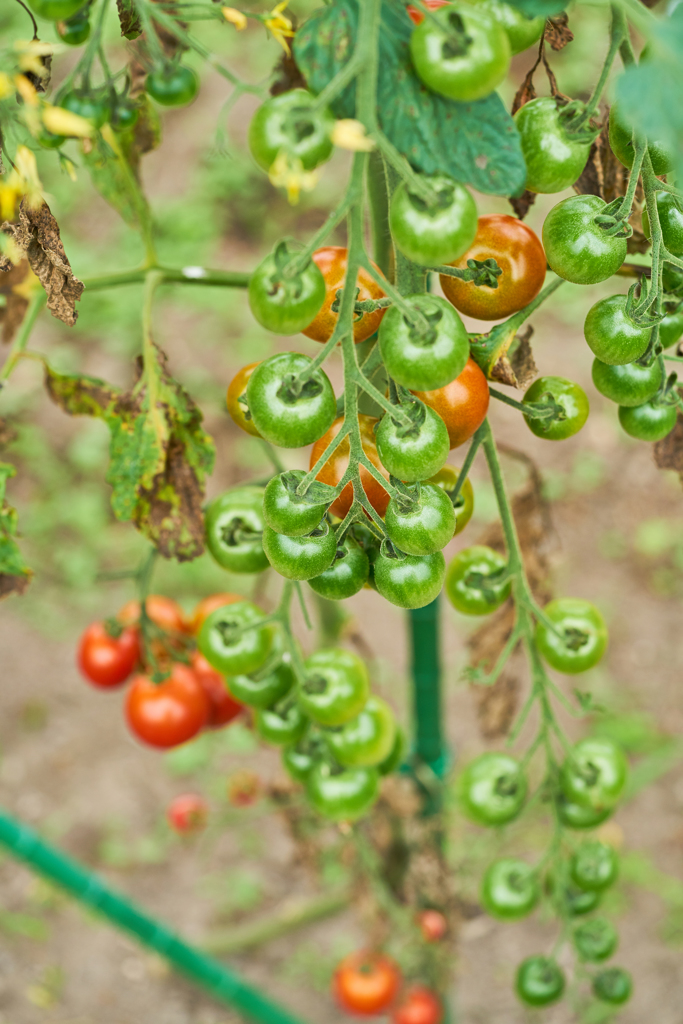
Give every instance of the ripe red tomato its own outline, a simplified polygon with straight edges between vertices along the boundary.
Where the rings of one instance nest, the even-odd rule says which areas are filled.
[[[443,1016],[443,1007],[437,996],[429,988],[417,985],[410,988],[392,1014],[392,1024],[439,1024]]]
[[[220,728],[233,720],[241,713],[243,706],[231,694],[224,678],[209,663],[198,650],[192,653],[192,667],[204,691],[209,703],[209,713],[206,725],[210,728]]]
[[[339,483],[349,464],[350,445],[348,439],[344,439],[317,475],[316,479],[335,487]],[[359,419],[363,449],[369,460],[388,481],[389,474],[380,461],[375,442],[374,427],[377,420],[372,417],[360,414]],[[389,494],[370,474],[365,468],[361,467],[360,476],[363,487],[369,501],[380,516],[384,516],[389,502]],[[309,468],[312,468],[339,431],[343,423],[343,417],[336,419],[329,430],[314,444],[311,452]],[[342,518],[348,513],[353,500],[353,488],[350,482],[330,507],[332,514]]]
[[[210,711],[209,703],[204,690],[194,671],[182,663],[174,663],[171,667],[171,674],[162,682],[156,685],[147,675],[136,675],[126,697],[125,712],[128,724],[132,732],[145,743],[158,748],[170,748],[185,742],[193,737],[206,725]]]
[[[242,595],[235,594],[227,592],[222,592],[207,596],[201,600],[195,607],[189,620],[189,631],[196,636],[199,632],[206,618],[215,610],[226,605],[238,602],[244,599]]]
[[[502,270],[495,289],[485,286],[476,286],[453,277],[441,276],[440,280],[445,296],[459,312],[481,320],[495,320],[502,319],[516,312],[532,301],[542,288],[546,273],[546,256],[541,242],[533,230],[515,217],[495,214],[479,217],[477,234],[471,248],[451,265],[465,269],[468,259],[483,260],[494,258]]]
[[[411,5],[407,5],[407,13],[415,25],[419,25],[424,19],[424,15],[422,12]],[[425,5],[431,10],[435,10],[448,4],[452,0],[424,0]]]
[[[95,622],[87,628],[80,639],[77,658],[80,671],[89,682],[96,687],[105,689],[119,686],[132,674],[140,655],[138,632],[133,626],[124,627],[117,637],[109,631],[105,622]]]
[[[487,415],[490,398],[489,385],[483,372],[470,356],[463,372],[447,385],[439,389],[426,392],[414,392],[421,400],[441,417],[447,427],[451,449],[459,446],[472,437]]]
[[[179,834],[186,835],[200,831],[206,826],[209,808],[205,800],[197,794],[182,794],[172,800],[167,809],[167,819],[171,828]]]
[[[262,436],[256,427],[251,417],[246,418],[246,408],[239,401],[241,397],[245,395],[249,378],[260,362],[254,362],[241,368],[233,378],[227,388],[226,402],[228,413],[237,426],[247,433],[258,438]]]
[[[426,942],[435,942],[441,940],[447,932],[448,928],[448,923],[446,918],[441,912],[434,909],[427,909],[419,913],[418,918],[418,922],[423,937]]]
[[[331,307],[336,297],[336,292],[343,287],[347,266],[347,248],[330,246],[321,248],[314,253],[312,258],[324,275],[326,288],[326,297],[320,310],[313,321],[302,333],[312,339],[323,343],[329,340],[336,325],[338,314],[331,311]],[[354,339],[356,343],[366,340],[378,329],[385,311],[381,309],[374,312],[364,314],[354,322]],[[386,295],[366,270],[360,269],[356,283],[359,290],[357,301],[364,301],[382,298]]]
[[[392,1002],[398,990],[401,980],[401,976],[398,966],[388,957],[380,953],[361,951],[349,955],[340,962],[335,972],[333,980],[333,992],[337,1000],[344,1009],[352,1013],[362,1015],[373,1015],[383,1012]]]
[[[149,617],[160,629],[171,632],[184,633],[189,631],[189,626],[182,608],[172,599],[162,595],[149,595],[146,600],[146,609]],[[140,615],[140,602],[135,599],[126,602],[117,615],[117,619],[124,625],[135,625],[139,623]]]

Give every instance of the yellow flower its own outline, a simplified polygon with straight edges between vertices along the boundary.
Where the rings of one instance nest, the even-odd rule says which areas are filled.
[[[89,120],[60,107],[53,106],[46,104],[42,112],[42,120],[47,130],[56,135],[71,137],[90,137],[94,132],[93,124]]]
[[[293,158],[282,149],[269,171],[269,178],[274,187],[281,187],[286,188],[289,202],[293,205],[297,203],[301,191],[311,191],[317,184],[318,176],[315,171],[305,171],[302,162],[299,158]]]
[[[17,205],[25,195],[33,208],[41,205],[43,201],[42,192],[42,184],[39,178],[34,154],[25,146],[19,146],[14,159],[14,166],[10,174],[0,179],[0,220],[14,220]]]
[[[17,91],[26,104],[30,106],[36,106],[38,103],[38,95],[36,89],[26,76],[22,74],[14,75],[14,84]]]
[[[262,16],[262,20],[266,27],[289,56],[291,52],[287,39],[293,37],[295,33],[293,29],[291,20],[286,16],[282,12],[288,4],[288,0],[282,0],[282,2],[278,3],[268,15]]]
[[[335,146],[353,151],[369,152],[375,148],[375,142],[365,134],[365,126],[356,119],[342,119],[336,121],[331,134],[331,139]]]
[[[12,95],[14,88],[11,79],[7,74],[0,72],[0,101]]]
[[[225,6],[221,8],[224,18],[239,31],[244,30],[247,26],[247,18],[242,12],[234,8]]]

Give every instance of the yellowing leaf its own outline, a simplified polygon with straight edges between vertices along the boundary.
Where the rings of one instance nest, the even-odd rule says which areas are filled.
[[[71,137],[91,137],[94,132],[94,127],[89,120],[60,107],[47,105],[43,108],[42,117],[43,123],[48,131],[56,135]]]

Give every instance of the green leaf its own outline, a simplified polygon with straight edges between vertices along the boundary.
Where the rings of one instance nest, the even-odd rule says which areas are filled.
[[[15,509],[8,504],[5,497],[7,480],[15,475],[16,471],[12,465],[0,462],[0,599],[12,593],[22,594],[30,582],[33,572],[26,564],[14,539],[17,534],[17,515]]]
[[[564,10],[567,5],[565,0],[505,0],[509,5],[519,10],[526,16],[530,18],[541,16],[548,18]]]
[[[498,95],[494,93],[474,103],[458,103],[428,90],[414,74],[409,53],[409,41],[413,25],[399,0],[383,0],[378,89],[378,109],[381,128],[400,152],[404,154],[415,168],[427,174],[444,173],[485,193],[507,195],[523,190],[526,171],[516,127]],[[312,92],[318,94],[346,63],[353,52],[358,25],[358,0],[339,0],[315,12],[295,35],[293,52]],[[331,105],[336,118],[355,117],[355,84],[351,84]]]
[[[120,144],[110,126],[106,125],[93,139],[84,140],[82,147],[83,160],[90,173],[93,184],[102,197],[116,210],[126,223],[137,228],[149,217],[147,203],[132,169]]]
[[[123,392],[98,379],[79,375],[61,375],[45,365],[46,387],[51,398],[69,415],[90,415],[103,419],[110,431],[110,463],[105,480],[112,486],[112,509],[119,520],[133,521],[142,534],[155,544],[162,555],[184,561],[198,557],[205,549],[202,505],[205,477],[213,468],[214,444],[201,427],[202,415],[190,396],[168,373],[164,354],[154,346],[156,359],[140,367],[140,377],[129,391]]]

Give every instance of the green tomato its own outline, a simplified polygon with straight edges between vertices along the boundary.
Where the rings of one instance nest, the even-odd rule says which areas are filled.
[[[279,746],[292,745],[301,739],[305,733],[308,726],[308,722],[297,702],[289,696],[268,709],[257,709],[255,716],[256,729],[259,735],[266,741]]]
[[[309,728],[302,738],[295,743],[284,748],[282,752],[282,762],[289,775],[296,781],[306,783],[311,772],[315,765],[320,761],[324,747],[324,743],[316,730]]]
[[[442,297],[428,294],[406,296],[405,302],[420,313],[429,326],[426,330],[421,324],[410,322],[396,305],[389,307],[382,320],[379,332],[380,350],[388,375],[408,390],[428,391],[444,387],[461,374],[469,357],[469,338],[466,329],[454,307]]]
[[[197,74],[192,68],[179,64],[154,71],[148,75],[145,84],[145,91],[158,103],[163,106],[173,107],[186,106],[194,100],[199,90],[199,79]]]
[[[527,795],[527,780],[519,763],[508,755],[496,752],[490,752],[481,755],[472,761],[466,768],[460,780],[460,791],[464,811],[474,821],[485,826],[500,826],[512,821],[519,815]]]
[[[57,135],[43,128],[37,137],[37,141],[42,148],[50,150],[55,150],[60,148],[67,141],[65,136]]]
[[[683,270],[668,262],[664,262],[662,272],[663,286],[665,293],[678,296],[679,297],[683,295]]]
[[[369,575],[369,560],[363,549],[351,536],[347,535],[341,544],[337,546],[336,553],[330,566],[322,574],[309,580],[309,585],[313,591],[328,600],[338,601],[346,599],[356,594],[364,587]]]
[[[616,950],[618,943],[618,935],[613,925],[606,918],[596,917],[579,923],[573,933],[573,943],[580,959],[586,962],[600,962],[610,957]]]
[[[453,506],[456,518],[456,524],[454,535],[461,533],[469,522],[474,510],[474,493],[472,485],[468,477],[464,482],[461,488]],[[447,464],[439,472],[429,479],[426,483],[440,487],[447,493],[453,504],[452,496],[459,478],[459,472]]]
[[[457,611],[466,615],[485,615],[496,610],[509,598],[511,590],[511,580],[505,577],[507,562],[505,557],[492,549],[481,545],[474,545],[458,553],[449,564],[446,580],[446,593],[450,602]]]
[[[312,361],[310,357],[296,352],[284,352],[270,357],[257,365],[249,378],[246,393],[246,399],[255,427],[266,440],[280,447],[295,448],[314,443],[330,428],[336,416],[336,399],[330,382],[323,370],[317,369],[302,382],[299,376],[307,371]]]
[[[556,808],[559,821],[564,827],[579,830],[586,830],[594,828],[603,823],[612,814],[612,808],[607,808],[600,810],[584,806],[567,798],[565,794],[560,793],[556,800]]]
[[[562,791],[569,800],[593,810],[600,811],[613,808],[623,792],[628,774],[628,762],[622,749],[613,741],[605,737],[588,737],[574,745],[571,756],[566,759],[562,766],[560,774],[560,783]]]
[[[614,1005],[622,1005],[627,1002],[631,995],[633,987],[631,975],[624,969],[617,967],[613,967],[600,972],[593,980],[593,994],[602,1001]]]
[[[578,384],[561,377],[548,376],[537,378],[526,391],[522,404],[551,404],[560,407],[561,415],[554,419],[542,418],[529,415],[524,416],[525,421],[530,430],[537,436],[549,440],[557,441],[566,439],[578,433],[586,423],[589,413],[588,397]]]
[[[560,999],[564,992],[565,986],[565,978],[561,969],[554,959],[541,956],[533,956],[524,960],[519,966],[516,977],[515,989],[520,1000],[530,1006],[539,1007],[550,1005]]]
[[[633,362],[645,353],[650,342],[651,329],[637,326],[626,312],[627,295],[613,295],[600,300],[592,306],[587,315],[584,325],[584,333],[586,340],[594,355],[603,362],[612,365],[622,365]]]
[[[363,661],[350,651],[342,648],[332,648],[314,652],[305,662],[306,678],[299,688],[298,697],[301,707],[311,720],[321,725],[331,727],[343,725],[358,715],[367,702],[370,692],[368,671]]]
[[[303,537],[291,537],[284,534],[277,533],[268,526],[264,527],[263,540],[264,550],[272,567],[281,575],[288,579],[304,581],[318,576],[330,566],[334,558],[337,547],[335,535],[326,520],[322,520],[318,526],[308,535]]]
[[[364,815],[375,802],[379,793],[379,775],[376,769],[366,768],[340,769],[322,761],[314,765],[307,779],[306,792],[309,800],[315,809],[323,816],[336,821],[347,821],[354,820]]]
[[[206,544],[211,555],[222,568],[235,573],[250,573],[261,572],[270,564],[263,548],[262,537],[264,526],[262,507],[263,499],[263,489],[253,486],[242,486],[230,490],[212,500],[206,508],[205,517]]]
[[[316,97],[303,89],[293,89],[267,100],[256,112],[249,127],[248,142],[252,155],[262,169],[269,171],[282,151],[292,162],[300,161],[303,170],[311,171],[329,159],[334,148],[330,136],[336,120],[328,109],[315,109]]]
[[[135,102],[119,96],[113,110],[111,120],[112,127],[118,132],[126,132],[133,128],[136,124],[139,118],[140,112],[140,108]]]
[[[606,204],[600,197],[591,195],[576,195],[562,201],[550,210],[543,225],[542,239],[548,263],[556,274],[566,280],[580,284],[593,284],[603,281],[615,274],[625,260],[627,252],[626,239],[608,235],[595,221],[595,216],[604,212]]]
[[[476,236],[478,220],[475,202],[466,188],[443,175],[431,176],[422,176],[424,181],[435,193],[435,200],[430,205],[422,196],[412,192],[404,180],[399,184],[391,199],[389,222],[394,243],[406,258],[421,265],[430,266],[451,263],[464,254],[471,246]]]
[[[380,422],[375,435],[377,451],[382,463],[392,476],[409,483],[427,479],[442,468],[450,452],[448,431],[441,417],[429,407],[418,401],[411,401],[403,406],[404,410],[416,410],[414,414],[409,411],[410,425],[405,426],[387,413]]]
[[[56,26],[58,37],[66,44],[72,46],[78,46],[85,42],[90,36],[89,5],[88,3],[73,16],[64,21],[59,21]]]
[[[267,666],[260,672],[252,676],[242,675],[231,677],[229,681],[230,693],[240,702],[249,706],[261,709],[267,709],[271,707],[283,698],[292,690],[295,680],[288,654],[284,654],[281,662],[271,671],[263,674]]]
[[[554,625],[555,631],[540,621],[536,627],[536,648],[552,668],[566,674],[576,674],[594,667],[601,659],[607,646],[608,636],[606,625],[600,611],[592,604],[582,599],[562,598],[550,602],[544,609],[544,615]]]
[[[683,210],[680,202],[673,194],[659,190],[656,194],[656,202],[660,225],[662,232],[663,244],[672,255],[683,256]],[[647,238],[651,239],[648,211],[644,208],[642,219],[643,232]]]
[[[581,916],[591,912],[599,905],[602,895],[600,891],[584,889],[574,884],[567,874],[565,865],[561,865],[548,875],[546,882],[548,890],[552,897],[558,912],[563,917],[572,917]]]
[[[381,776],[385,776],[399,769],[404,759],[407,749],[407,742],[405,734],[402,728],[398,725],[396,726],[394,743],[391,751],[387,758],[376,767]]]
[[[97,128],[101,127],[108,121],[111,112],[108,98],[100,93],[80,92],[75,90],[67,93],[63,96],[59,104],[62,108],[88,120]]]
[[[263,496],[263,517],[267,525],[276,532],[286,534],[291,537],[300,537],[308,534],[320,524],[329,502],[320,499],[323,492],[316,480],[303,495],[297,495],[297,487],[307,474],[301,470],[288,470],[272,478],[266,487]]]
[[[280,335],[291,335],[300,332],[314,320],[325,300],[326,290],[325,280],[321,271],[313,260],[309,260],[306,266],[295,276],[286,276],[286,268],[296,256],[286,243],[280,243],[258,266],[249,278],[248,297],[251,310],[256,320],[268,330]]]
[[[572,856],[570,868],[572,880],[582,889],[602,891],[614,883],[618,874],[618,858],[616,852],[612,846],[598,840],[590,840],[582,842]]]
[[[630,407],[620,406],[618,413],[620,424],[626,433],[637,439],[654,443],[666,437],[675,427],[677,419],[676,405],[661,405],[652,400],[641,405]]]
[[[509,41],[512,55],[516,55],[527,49],[539,40],[545,26],[545,19],[541,17],[528,18],[522,11],[503,0],[475,0],[481,8],[491,15],[496,22],[504,29]]]
[[[378,767],[392,754],[396,735],[396,725],[392,709],[378,697],[370,696],[364,708],[356,717],[337,729],[325,729],[325,739],[331,752],[339,763],[345,767]]]
[[[520,135],[522,151],[527,167],[526,189],[534,193],[551,194],[563,191],[573,185],[584,170],[591,147],[591,142],[581,141],[565,127],[566,122],[562,115],[562,109],[552,97],[538,97],[524,104],[513,117]]]
[[[61,21],[69,19],[79,11],[83,6],[83,0],[27,0],[29,6],[34,14],[45,19],[55,21]]]
[[[663,382],[663,375],[660,363],[656,358],[647,365],[636,362],[623,365],[608,365],[595,358],[592,369],[592,377],[595,387],[601,394],[617,404],[628,407],[643,404],[655,395],[660,389]],[[681,329],[683,334],[683,316]]]
[[[427,87],[451,99],[468,103],[488,95],[507,77],[511,56],[510,44],[504,30],[484,9],[457,1],[435,11],[413,30],[410,40],[410,52],[417,75]]]
[[[198,637],[198,646],[201,653],[218,672],[232,677],[255,672],[266,662],[273,644],[273,631],[271,627],[258,625],[264,617],[264,612],[250,601],[242,601],[215,609],[205,620]]]
[[[501,919],[514,920],[528,915],[535,908],[540,895],[536,871],[525,862],[515,858],[505,858],[491,864],[484,875],[481,891],[481,901],[484,908],[490,915]]]
[[[388,537],[397,548],[407,554],[421,556],[431,554],[442,549],[454,537],[456,525],[456,513],[446,491],[437,485],[426,483],[419,488],[419,493],[416,499],[393,497],[390,501],[385,514],[385,526]]]
[[[424,556],[414,556],[397,552],[383,544],[374,562],[374,585],[378,593],[393,605],[408,609],[423,607],[437,598],[442,589],[446,571],[444,556],[440,551]]]
[[[628,167],[632,166],[634,157],[633,136],[633,128],[626,117],[622,115],[622,108],[616,103],[610,108],[609,119],[609,139],[610,147],[621,163]],[[675,162],[675,155],[667,145],[659,141],[652,141],[648,139],[648,149],[654,173],[658,176],[668,173],[673,169]]]
[[[683,309],[678,308],[666,314],[659,324],[659,340],[663,348],[669,348],[681,339],[683,335]]]

